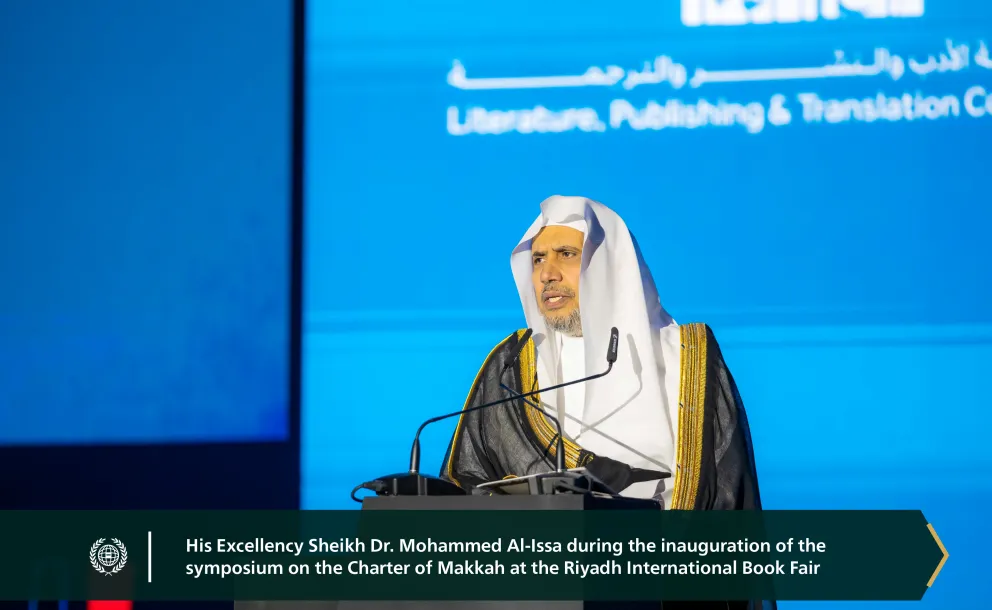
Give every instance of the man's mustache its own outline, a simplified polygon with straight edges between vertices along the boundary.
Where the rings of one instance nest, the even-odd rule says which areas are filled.
[[[566,287],[558,285],[553,285],[549,284],[544,287],[542,294],[542,299],[546,298],[550,294],[554,296],[561,296],[574,297],[575,295],[573,291]]]

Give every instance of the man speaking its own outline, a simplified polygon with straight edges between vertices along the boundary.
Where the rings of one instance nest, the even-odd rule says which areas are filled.
[[[541,203],[541,213],[511,254],[511,267],[531,334],[521,346],[524,330],[512,333],[490,352],[470,389],[465,408],[512,396],[500,383],[521,394],[604,372],[611,328],[619,329],[618,357],[610,373],[594,380],[546,392],[504,406],[462,413],[442,465],[441,477],[469,490],[482,483],[554,470],[557,448],[556,427],[543,413],[556,417],[563,427],[566,468],[583,467],[623,496],[656,499],[666,509],[719,510],[760,509],[759,489],[747,420],[741,399],[712,332],[705,324],[678,325],[662,307],[652,277],[630,232],[617,214],[600,203],[579,197],[553,196]]]

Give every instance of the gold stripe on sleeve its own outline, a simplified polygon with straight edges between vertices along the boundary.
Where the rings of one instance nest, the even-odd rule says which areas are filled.
[[[707,337],[705,324],[693,323],[680,326],[681,348],[681,366],[679,400],[678,434],[676,454],[676,469],[671,509],[678,510],[692,510],[695,506],[700,481],[704,430],[704,407],[706,387]]]

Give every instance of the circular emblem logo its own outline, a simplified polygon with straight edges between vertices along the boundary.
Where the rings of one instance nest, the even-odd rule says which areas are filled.
[[[99,538],[91,547],[89,555],[91,564],[95,570],[103,574],[108,575],[114,574],[118,572],[126,565],[127,559],[127,549],[119,539],[112,538],[110,543],[106,543],[106,538]]]

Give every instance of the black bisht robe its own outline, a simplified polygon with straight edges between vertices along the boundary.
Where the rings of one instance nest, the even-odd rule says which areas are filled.
[[[671,509],[712,510],[745,510],[762,508],[749,426],[743,404],[711,329],[703,323],[680,325],[681,351],[679,430]],[[554,470],[557,429],[542,413],[518,400],[503,406],[464,413],[460,418],[445,457],[440,476],[469,491],[481,483]],[[520,394],[538,390],[535,347],[531,337],[522,348],[518,343],[525,331],[514,332],[494,348],[485,361],[471,387],[465,409],[511,396],[500,385],[500,375],[519,350],[519,361],[508,369],[501,382]],[[566,468],[586,467],[617,492],[638,477],[638,473],[606,456],[598,456],[565,439]],[[540,395],[528,399],[538,403]]]
[[[681,347],[679,428],[671,510],[761,510],[760,494],[750,432],[744,405],[712,331],[705,323],[680,324]],[[557,427],[535,409],[517,400],[498,407],[462,413],[443,461],[440,476],[471,493],[474,487],[485,482],[552,471],[555,467]],[[523,347],[518,344],[526,331],[520,329],[499,343],[486,358],[471,387],[464,409],[509,397],[501,382],[520,394],[538,390],[535,347],[532,336]],[[566,469],[583,466],[618,492],[639,477],[637,470],[603,455],[595,455],[565,438]],[[773,601],[718,602],[663,602],[663,609],[687,609],[768,610],[777,607]],[[513,360],[519,349],[519,360],[501,376],[507,364]],[[539,404],[539,394],[528,399]]]

